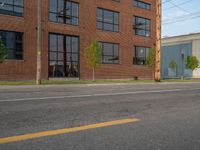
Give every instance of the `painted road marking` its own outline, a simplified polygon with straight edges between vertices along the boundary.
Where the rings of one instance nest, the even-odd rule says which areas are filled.
[[[80,95],[64,96],[48,97],[42,97],[28,98],[12,99],[8,99],[0,100],[0,102],[17,102],[24,101],[41,100],[45,100],[56,99],[73,98],[77,98],[92,97],[109,96],[125,95],[132,94],[137,94],[154,93],[171,92],[189,91],[200,90],[200,88],[196,88],[192,89],[177,89],[163,90],[159,90],[143,91],[137,91],[131,92],[115,93],[110,93],[96,94]]]
[[[0,138],[0,144],[4,144],[14,142],[26,140],[38,138],[49,136],[64,134],[69,133],[81,131],[86,130],[98,128],[101,128],[111,126],[117,125],[130,123],[137,122],[140,120],[136,118],[132,118],[130,119],[117,120],[113,121],[105,122],[94,124],[88,125],[77,127],[72,128],[68,128],[53,130],[41,132],[28,134],[23,135],[19,135],[10,137]]]

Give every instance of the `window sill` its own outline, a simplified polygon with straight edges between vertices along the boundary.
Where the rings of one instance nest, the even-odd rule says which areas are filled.
[[[103,63],[100,65],[120,65],[120,63]]]
[[[78,24],[77,25],[66,23],[67,24],[63,23],[62,23],[54,21],[49,20],[48,22],[54,24],[59,25],[63,25],[75,27],[81,26]]]
[[[15,18],[20,19],[24,21],[25,20],[24,16],[17,16],[13,15],[3,14],[0,13],[0,17],[1,16],[9,18]]]
[[[23,60],[11,59],[7,59],[3,62],[25,62],[24,58]]]
[[[121,32],[119,31],[113,31],[100,29],[97,28],[98,32],[99,31],[110,33],[115,33],[119,34]]]
[[[150,36],[146,36],[134,34],[133,35],[140,38],[151,38],[151,34]]]
[[[139,10],[143,10],[148,11],[146,12],[152,11],[152,7],[151,9],[147,9],[136,6],[133,7]]]
[[[133,67],[142,68],[148,68],[148,66],[146,65],[141,65],[133,64]]]

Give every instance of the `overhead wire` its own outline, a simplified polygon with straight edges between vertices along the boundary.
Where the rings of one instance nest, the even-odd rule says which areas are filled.
[[[185,8],[180,7],[180,4],[182,5],[188,3],[192,1],[192,0],[189,1],[185,1],[185,2],[178,4],[176,4],[171,1],[165,1],[171,4],[172,5],[174,6],[169,8],[177,8],[182,11],[188,14],[186,14],[186,15],[173,18],[165,20],[162,21],[162,25],[175,24],[173,23],[182,22],[188,20],[193,20],[191,19],[199,18],[200,16],[200,11],[196,12],[194,12],[192,13],[187,10],[183,9]]]

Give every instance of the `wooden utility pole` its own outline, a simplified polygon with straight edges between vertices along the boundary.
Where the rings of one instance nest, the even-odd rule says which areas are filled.
[[[39,85],[41,84],[41,69],[42,65],[41,63],[42,59],[41,61],[42,57],[41,59],[42,43],[42,0],[38,0],[38,6],[37,21],[37,65],[36,80],[36,84]]]
[[[162,3],[161,0],[156,0],[156,58],[155,73],[155,81],[159,82],[161,77],[160,68],[160,64],[161,54],[160,49],[161,51],[161,7]]]

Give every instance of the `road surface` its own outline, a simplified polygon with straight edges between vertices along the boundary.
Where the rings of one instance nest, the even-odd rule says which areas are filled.
[[[67,85],[53,86],[24,86],[14,87],[0,86],[0,150],[200,150],[200,83],[165,83],[157,84],[151,83],[149,84],[129,84],[107,85],[77,85],[71,86]]]

